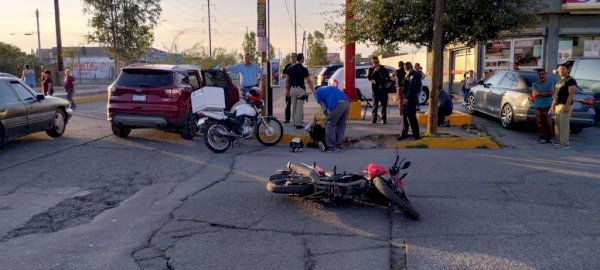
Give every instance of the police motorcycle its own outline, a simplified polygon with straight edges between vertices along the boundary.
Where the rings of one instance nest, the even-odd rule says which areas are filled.
[[[222,88],[206,87],[202,91],[198,91],[197,97],[192,96],[192,105],[194,113],[197,113],[198,117],[197,125],[199,130],[203,130],[205,144],[210,150],[216,153],[220,153],[224,152],[231,147],[232,143],[238,140],[248,139],[254,136],[262,144],[266,146],[272,146],[278,144],[283,136],[283,127],[279,120],[272,116],[264,116],[261,114],[264,104],[260,96],[260,90],[254,86],[243,98],[246,102],[235,107],[230,111],[225,111],[224,95]]]

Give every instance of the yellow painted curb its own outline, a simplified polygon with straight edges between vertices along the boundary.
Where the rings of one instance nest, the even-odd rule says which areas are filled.
[[[305,145],[311,141],[311,139],[309,135],[305,134],[286,134],[284,133],[280,142],[278,143],[280,144],[289,145],[289,144],[293,138],[297,138],[295,137],[301,138]]]
[[[75,96],[74,100],[76,104],[85,103],[95,102],[102,101],[106,101],[107,99],[107,94],[105,93],[102,94],[86,96],[79,96],[81,97]]]
[[[361,102],[359,101],[354,101],[356,102],[351,102],[350,107],[348,118],[348,120],[361,120],[361,107],[362,109]]]
[[[453,111],[453,113],[446,118],[449,120],[450,126],[457,126],[470,125],[471,123],[471,115],[461,112],[457,111]],[[428,113],[423,113],[425,114],[417,114],[417,119],[419,124],[424,125],[426,125],[428,121]]]
[[[497,149],[499,148],[499,145],[494,142],[490,137],[459,138],[458,137],[442,138],[435,138],[425,137],[420,140],[414,141],[409,141],[396,143],[395,148],[418,148],[441,149],[474,149],[478,148]]]

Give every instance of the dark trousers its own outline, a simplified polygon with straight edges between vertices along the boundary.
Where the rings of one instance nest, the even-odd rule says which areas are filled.
[[[402,131],[402,135],[408,135],[409,126],[410,124],[410,129],[412,130],[413,138],[417,139],[420,138],[419,126],[416,115],[417,101],[415,100],[409,100],[407,104],[404,109],[403,120],[404,127]]]
[[[448,116],[452,113],[450,111],[447,107],[443,107],[443,106],[438,108],[438,126],[442,126],[443,122],[444,123],[446,116]]]
[[[553,135],[552,128],[551,116],[547,115],[550,109],[549,107],[547,108],[537,108],[535,109],[536,117],[536,121],[539,138],[548,141],[552,138]]]
[[[377,122],[377,113],[379,106],[380,103],[382,108],[381,116],[384,123],[388,122],[387,121],[387,113],[388,99],[387,95],[384,97],[378,97],[376,94],[374,97],[374,106],[372,111],[373,119],[373,123]]]
[[[287,96],[285,98],[286,107],[285,105],[285,122],[289,122],[291,117],[291,97]]]

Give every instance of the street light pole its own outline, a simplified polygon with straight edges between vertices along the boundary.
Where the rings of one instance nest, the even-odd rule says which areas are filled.
[[[36,9],[36,13],[37,29],[38,48],[37,55],[38,60],[41,62],[41,46],[40,35],[39,18],[39,13],[38,9]]]
[[[298,52],[297,47],[297,23],[296,6],[296,0],[294,0],[294,28],[295,46],[295,51],[293,52],[297,53]]]

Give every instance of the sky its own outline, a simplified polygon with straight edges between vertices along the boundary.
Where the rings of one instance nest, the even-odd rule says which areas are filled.
[[[56,36],[54,18],[54,0],[0,0],[0,41],[14,45],[28,53],[37,48],[37,32],[35,10],[39,10],[41,48],[56,47]],[[162,10],[159,26],[155,30],[154,48],[169,51],[175,50],[172,44],[177,44],[178,52],[188,49],[199,43],[208,48],[208,27],[207,0],[161,0]],[[212,48],[221,47],[229,51],[234,50],[241,51],[243,37],[247,30],[256,32],[257,22],[257,0],[211,0]],[[279,49],[283,57],[294,50],[294,0],[271,0],[271,43],[276,50],[276,57],[279,57]],[[298,51],[302,46],[302,32],[310,33],[316,30],[323,32],[325,28],[325,23],[332,20],[332,16],[324,13],[341,8],[345,0],[296,0],[298,43]],[[96,46],[96,44],[88,44],[84,36],[91,30],[87,25],[88,15],[82,13],[82,0],[60,0],[61,34],[63,47],[88,46]],[[326,43],[330,52],[342,52],[342,43],[327,38]],[[356,52],[368,55],[375,49],[358,43]]]

